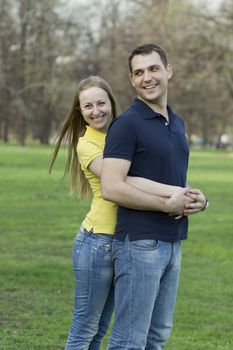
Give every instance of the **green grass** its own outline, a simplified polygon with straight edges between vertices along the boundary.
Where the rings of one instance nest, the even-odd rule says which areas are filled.
[[[53,174],[49,177],[47,169],[50,150],[46,147],[37,146],[24,148],[0,145],[0,350],[60,350],[64,347],[72,314],[73,298],[73,278],[71,260],[72,242],[76,232],[89,207],[89,201],[80,201],[77,197],[68,195],[66,184],[60,180],[64,163],[63,157],[60,158]],[[190,160],[189,181],[194,187],[201,188],[208,196],[211,205],[206,212],[190,217],[189,240],[183,243],[183,257],[181,278],[175,316],[174,329],[165,350],[233,350],[233,285],[232,281],[233,245],[233,156],[230,152],[192,151]],[[107,336],[102,347],[106,350]]]

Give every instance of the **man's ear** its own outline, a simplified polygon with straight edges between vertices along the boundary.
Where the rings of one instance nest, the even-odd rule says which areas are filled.
[[[173,72],[173,70],[171,64],[168,64],[166,68],[167,73],[168,77],[168,80],[172,78]]]
[[[132,73],[130,73],[129,76],[132,86],[135,87],[135,85],[133,79]]]

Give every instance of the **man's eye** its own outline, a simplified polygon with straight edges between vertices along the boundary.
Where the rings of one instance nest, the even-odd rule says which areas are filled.
[[[137,71],[133,74],[136,76],[140,76],[142,73],[142,71]]]

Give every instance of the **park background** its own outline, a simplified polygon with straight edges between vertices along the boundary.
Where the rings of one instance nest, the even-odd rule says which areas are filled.
[[[232,280],[233,252],[233,222],[232,218],[233,196],[233,103],[233,66],[232,55],[233,1],[155,0],[68,0],[0,0],[0,216],[0,350],[61,350],[64,346],[72,315],[73,295],[73,280],[71,260],[72,241],[89,207],[90,199],[80,202],[79,195],[69,195],[67,181],[61,180],[67,152],[62,150],[52,176],[48,175],[48,165],[54,137],[71,104],[78,81],[91,74],[99,74],[110,82],[123,110],[132,100],[134,95],[128,79],[127,56],[129,51],[136,46],[148,42],[157,43],[165,48],[175,73],[170,83],[169,103],[185,120],[191,151],[188,179],[190,184],[206,193],[210,202],[209,209],[190,218],[189,240],[183,244],[183,266],[175,318],[174,329],[166,350],[233,350],[233,287]],[[104,341],[103,350],[106,348],[108,334]]]

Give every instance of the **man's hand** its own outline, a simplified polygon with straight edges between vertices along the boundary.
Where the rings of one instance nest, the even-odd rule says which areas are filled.
[[[190,199],[193,199],[193,202],[187,203],[185,205],[184,211],[184,215],[190,215],[195,214],[199,212],[205,208],[207,200],[203,193],[198,189],[196,189],[190,188],[187,195]]]
[[[175,217],[175,219],[179,219],[180,218],[184,215],[184,211],[186,207],[188,204],[192,204],[194,201],[194,200],[189,194],[189,188],[181,188],[169,198],[166,200],[167,210],[168,214]]]

